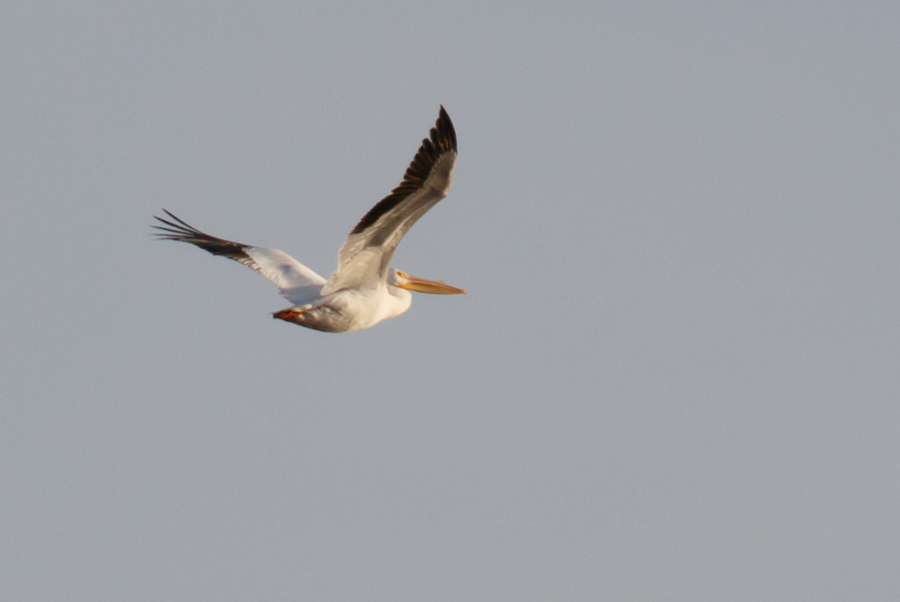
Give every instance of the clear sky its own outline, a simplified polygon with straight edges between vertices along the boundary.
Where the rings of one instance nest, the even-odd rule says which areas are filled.
[[[0,7],[0,245],[0,600],[309,600],[472,601],[625,600],[896,600],[900,598],[900,8],[898,2],[266,2],[10,2]],[[363,332],[331,336],[270,319],[287,304],[270,284],[246,268],[184,245],[149,238],[151,216],[165,207],[213,235],[284,250],[326,276],[335,266],[337,248],[357,220],[396,185],[443,103],[455,122],[460,152],[451,195],[422,219],[398,247],[395,267],[469,289],[468,296],[417,296],[407,314]]]

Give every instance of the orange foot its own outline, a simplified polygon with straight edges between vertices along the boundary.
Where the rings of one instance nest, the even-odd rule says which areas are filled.
[[[295,323],[299,324],[299,317],[303,314],[305,310],[290,307],[273,313],[273,318]]]

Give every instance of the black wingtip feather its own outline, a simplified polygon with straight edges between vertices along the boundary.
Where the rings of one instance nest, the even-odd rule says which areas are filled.
[[[151,227],[159,231],[153,233],[159,240],[172,240],[192,244],[214,255],[223,256],[244,263],[250,259],[243,250],[249,245],[219,238],[208,234],[192,226],[166,209],[162,211],[173,221],[157,216],[153,217],[163,225],[152,225]]]
[[[410,194],[421,188],[438,158],[449,151],[457,152],[457,142],[455,130],[451,120],[442,104],[434,127],[430,131],[430,138],[423,139],[420,147],[405,173],[403,180],[389,195],[380,201],[360,220],[350,234],[358,234],[376,222],[379,217],[394,207]]]

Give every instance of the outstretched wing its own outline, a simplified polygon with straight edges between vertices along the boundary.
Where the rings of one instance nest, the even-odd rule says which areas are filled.
[[[448,195],[457,154],[457,143],[454,127],[445,109],[441,105],[439,116],[427,139],[423,140],[401,183],[386,197],[377,203],[359,222],[351,232],[338,253],[338,267],[322,289],[323,296],[345,288],[373,286],[385,279],[394,250],[404,235],[425,212]]]
[[[215,255],[226,257],[249,267],[258,272],[279,288],[282,295],[296,305],[302,305],[318,297],[325,279],[281,250],[257,247],[227,240],[212,236],[201,231],[164,209],[169,219],[153,216],[164,225],[153,225],[159,232],[154,233],[159,239],[180,241],[192,244]]]

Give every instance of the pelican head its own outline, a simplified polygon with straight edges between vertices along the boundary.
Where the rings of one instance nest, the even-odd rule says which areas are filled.
[[[391,269],[388,275],[387,285],[412,291],[433,294],[464,294],[468,292],[464,289],[458,288],[449,285],[441,281],[435,281],[417,278],[399,270]]]

